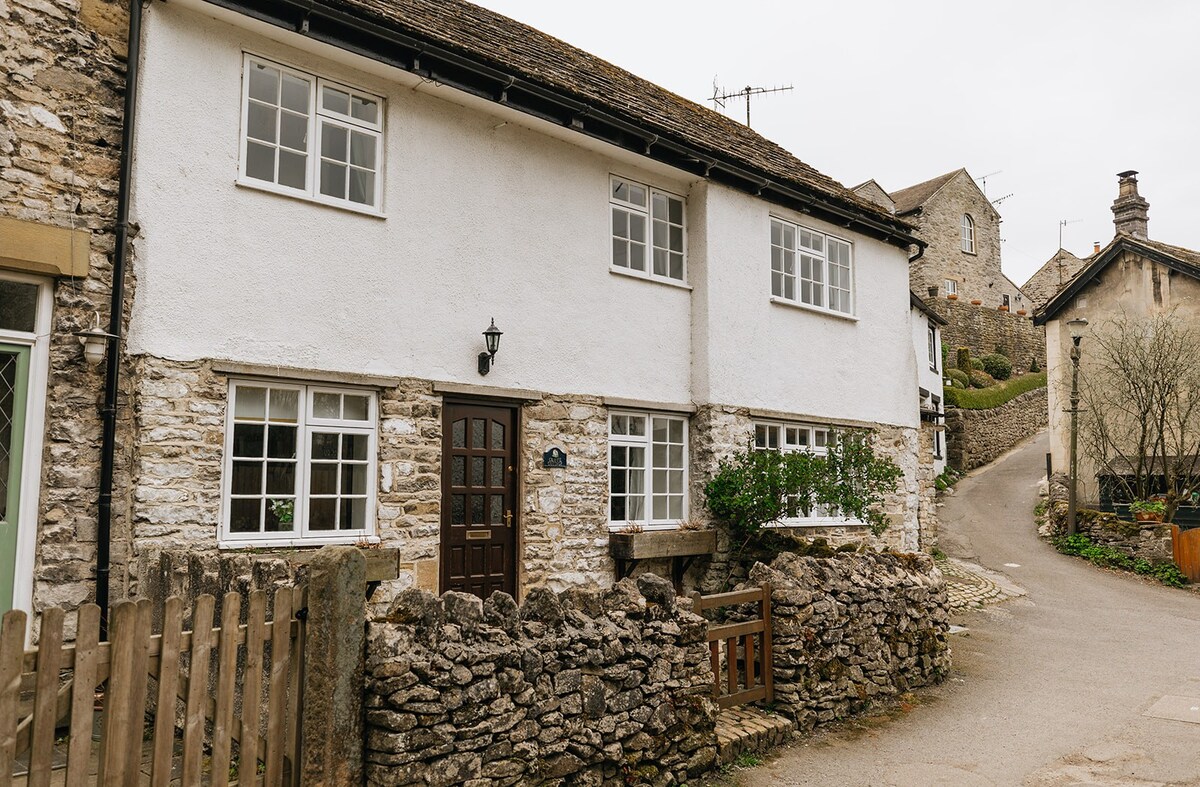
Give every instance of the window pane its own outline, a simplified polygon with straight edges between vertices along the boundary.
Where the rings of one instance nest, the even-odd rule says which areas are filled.
[[[610,446],[610,460],[613,467],[627,467],[628,448],[624,446]]]
[[[667,497],[654,495],[653,498],[653,511],[652,516],[654,520],[666,520],[669,516]]]
[[[653,221],[652,229],[653,245],[659,248],[666,248],[668,244],[668,225],[661,221]]]
[[[337,493],[337,464],[315,463],[311,466],[310,477],[310,493],[320,495],[332,495]]]
[[[680,443],[683,441],[683,422],[679,420],[671,420],[669,423],[669,430],[668,435],[671,442]]]
[[[465,486],[466,482],[466,456],[457,455],[451,457],[451,486]]]
[[[668,472],[668,491],[677,494],[682,493],[683,489],[683,471],[679,470],[672,470]]]
[[[279,174],[278,183],[285,186],[298,189],[307,189],[307,156],[280,149],[279,154]]]
[[[290,495],[295,493],[296,465],[290,462],[267,462],[266,493],[273,495]]]
[[[336,460],[338,456],[339,435],[326,433],[313,433],[312,438],[312,446],[311,455],[313,459],[324,460]]]
[[[329,87],[325,87],[322,92],[322,108],[343,114],[349,114],[350,98],[349,94]]]
[[[234,461],[233,466],[230,490],[232,495],[257,495],[262,493],[262,464],[258,462],[250,462]]]
[[[461,419],[456,421],[452,425],[452,447],[457,448],[465,448],[466,442],[466,419]]]
[[[253,62],[250,67],[249,78],[249,94],[251,98],[274,104],[278,102],[278,89],[279,71],[274,68]]]
[[[255,424],[235,424],[234,429],[232,450],[234,457],[262,457],[264,448],[263,426]]]
[[[341,394],[318,392],[313,394],[313,415],[315,418],[328,419],[340,419],[341,415]]]
[[[626,513],[627,519],[631,521],[639,521],[645,519],[645,498],[641,496],[627,498]]]
[[[290,499],[266,500],[265,511],[265,521],[264,532],[292,532],[294,528],[294,500]]]
[[[248,141],[246,155],[246,173],[248,177],[273,182],[275,178],[275,148]]]
[[[493,450],[502,450],[505,446],[505,425],[501,423],[492,421],[492,435],[491,446]]]
[[[299,151],[307,151],[308,118],[304,116],[285,112],[280,116],[280,145]]]
[[[375,169],[375,150],[376,140],[375,136],[355,131],[350,134],[350,163],[368,169]]]
[[[283,74],[282,81],[282,91],[281,102],[283,107],[307,115],[309,108],[310,82],[290,74]]]
[[[348,145],[348,131],[343,127],[329,123],[323,123],[321,138],[321,155],[326,158],[333,159],[340,162],[348,161],[347,149]]]
[[[629,416],[629,429],[628,434],[632,436],[645,436],[646,432],[646,418],[639,416]]]
[[[377,123],[378,111],[378,107],[377,102],[365,99],[354,95],[351,99],[351,114],[354,118],[359,119],[372,124]]]
[[[472,419],[472,449],[482,449],[486,447],[486,442],[485,438],[487,422],[485,419]]]
[[[615,237],[628,238],[629,214],[625,211],[614,207],[612,210],[612,215],[613,233]]]
[[[668,219],[672,224],[683,224],[683,201],[675,198],[669,198],[669,208]]]
[[[613,494],[610,499],[610,506],[609,519],[613,522],[622,522],[627,520],[626,509],[626,499],[622,496]]]
[[[634,204],[645,207],[647,203],[647,193],[645,188],[639,185],[633,184],[629,184],[629,195],[628,200]]]
[[[453,494],[451,497],[451,524],[460,525],[465,524],[466,520],[465,505],[465,495],[461,494]]]
[[[681,496],[672,495],[668,500],[668,518],[673,519],[681,519],[683,510],[682,505],[683,500]]]
[[[471,524],[485,524],[485,519],[484,511],[485,505],[485,495],[470,495],[471,507]]]
[[[367,465],[355,464],[355,465],[342,465],[342,476],[341,495],[363,495],[367,494]]]
[[[668,253],[661,249],[656,248],[653,252],[653,271],[654,275],[662,276],[666,276],[668,271]]]
[[[251,419],[262,420],[266,418],[266,402],[267,388],[240,386],[235,391],[235,398],[234,417],[240,420],[247,420]]]
[[[655,193],[652,197],[651,207],[653,219],[666,221],[668,212],[667,203],[667,198],[664,194]]]
[[[340,199],[346,199],[346,166],[326,161],[321,162],[321,177],[320,190],[322,194]]]
[[[375,199],[375,174],[365,170],[350,168],[349,173],[349,199],[353,202],[365,205],[374,205]]]
[[[0,329],[27,332],[34,332],[36,325],[36,313],[38,289],[37,285],[26,283],[0,280]]]
[[[775,246],[780,246],[782,243],[782,229],[783,225],[779,221],[771,220],[771,244]]]
[[[486,485],[485,479],[486,465],[486,458],[481,456],[472,457],[472,463],[471,482],[472,486],[482,486]]]
[[[635,495],[641,495],[645,493],[645,485],[646,477],[640,466],[628,472],[628,493]]]
[[[628,245],[626,241],[613,237],[613,265],[620,267],[629,267],[628,256]]]
[[[629,224],[629,236],[631,240],[640,243],[645,243],[646,237],[645,216],[633,214],[628,214]]]
[[[294,459],[296,455],[297,439],[297,427],[272,425],[268,427],[267,456],[274,458]],[[242,427],[242,425],[236,425],[235,430]],[[250,428],[259,429],[256,425]]]
[[[683,231],[682,227],[672,226],[669,231],[669,246],[672,251],[682,252],[683,248]]]
[[[362,498],[356,498],[342,501],[341,506],[340,528],[362,530],[366,525],[366,500]]]
[[[361,461],[367,459],[368,436],[360,434],[346,434],[342,436],[342,460],[357,460]]]
[[[504,486],[504,459],[500,457],[492,457],[490,460],[490,471],[489,486]]]
[[[645,271],[646,265],[645,259],[646,245],[635,243],[630,243],[629,248],[630,268],[640,271]]]
[[[657,418],[653,418],[653,440],[656,442],[666,442],[668,439],[669,419]]]
[[[673,253],[670,256],[670,263],[668,275],[672,278],[682,281],[683,277],[683,254]]]
[[[318,531],[335,530],[336,498],[314,498],[309,501],[309,529]]]
[[[615,179],[611,181],[612,195],[614,197],[621,200],[628,200],[628,185],[623,181]]]
[[[296,423],[298,418],[299,391],[286,389],[270,389],[270,420],[275,422]]]
[[[627,491],[626,481],[628,472],[623,469],[612,469],[610,476],[611,491],[614,495],[623,494]]]
[[[266,106],[255,102],[250,102],[248,109],[247,136],[255,139],[273,143],[276,139],[277,112],[275,108]]]
[[[259,497],[254,499],[233,499],[230,503],[230,530],[235,533],[259,532],[261,525],[261,514],[263,502]]]
[[[504,499],[502,495],[491,495],[490,500],[491,505],[490,509],[489,524],[499,525],[504,523],[504,510],[503,503]]]
[[[369,407],[369,397],[365,396],[347,395],[343,395],[343,420],[365,421],[368,419]]]

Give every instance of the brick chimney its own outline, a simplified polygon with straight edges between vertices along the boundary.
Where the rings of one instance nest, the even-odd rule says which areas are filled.
[[[1119,172],[1119,194],[1112,206],[1116,231],[1144,239],[1148,238],[1148,202],[1138,194],[1136,171]]]

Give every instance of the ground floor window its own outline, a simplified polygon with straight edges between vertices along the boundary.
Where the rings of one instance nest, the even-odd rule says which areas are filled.
[[[223,537],[229,540],[272,541],[354,539],[372,534],[376,470],[376,395],[371,392],[282,383],[237,380],[230,382],[223,504]]]
[[[797,423],[756,421],[754,425],[754,449],[759,450],[777,450],[785,452],[806,452],[819,457],[828,456],[829,448],[837,442],[837,431],[831,427]],[[796,498],[789,500],[789,513],[781,524],[787,526],[845,524],[848,520],[838,515],[837,511],[820,504]]]
[[[632,523],[661,528],[673,527],[687,517],[686,477],[687,473],[687,421],[683,417],[638,413],[611,413],[610,418],[609,447],[610,488],[609,517],[610,527],[616,529]]]

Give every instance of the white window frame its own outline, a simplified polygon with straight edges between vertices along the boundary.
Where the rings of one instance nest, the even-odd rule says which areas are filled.
[[[844,318],[854,318],[856,314],[856,273],[854,243],[849,239],[819,231],[775,215],[770,215],[772,231],[776,224],[780,225],[781,244],[776,246],[772,237],[768,236],[768,246],[772,251],[770,268],[771,278],[771,300]],[[801,244],[801,232],[822,238],[820,254],[821,272],[820,281],[814,276],[807,278],[802,275],[802,255],[816,259],[816,251]],[[833,266],[842,267],[837,261],[830,258],[830,250],[834,243],[846,247],[848,256],[847,275],[849,280],[848,287],[833,287],[831,274]],[[820,287],[822,303],[818,304],[803,300],[803,289],[806,282],[811,287]],[[830,308],[831,295],[835,290],[846,295],[849,302],[846,310]],[[786,262],[777,270],[774,263],[774,249],[780,249],[780,257],[785,260],[788,253],[792,255],[793,262],[792,273],[787,273]],[[794,245],[789,248],[783,241],[785,227],[791,228]],[[787,296],[787,285],[790,280],[792,287],[792,297]],[[776,287],[777,273],[781,286]]]
[[[243,60],[239,138],[239,165],[237,183],[242,186],[298,198],[355,212],[376,216],[384,216],[383,204],[385,164],[385,129],[386,103],[383,98],[367,91],[284,65],[244,51]],[[250,73],[254,64],[260,64],[307,81],[309,89],[306,165],[306,188],[300,189],[252,177],[247,173],[248,159],[247,153],[250,97]],[[367,205],[350,200],[348,196],[340,199],[323,194],[319,186],[322,136],[325,125],[323,121],[369,135],[375,139],[376,153],[373,204]],[[378,120],[374,123],[320,108],[320,97],[325,86],[375,102],[378,108]],[[280,147],[277,137],[275,148]]]
[[[928,337],[928,350],[930,369],[935,372],[939,371],[938,364],[939,358],[937,328],[935,324],[931,321],[927,321]]]
[[[374,389],[332,386],[263,378],[239,378],[230,378],[228,387],[221,497],[221,517],[219,547],[226,548],[300,546],[329,544],[378,543],[376,505],[378,481],[378,395]],[[233,456],[236,390],[240,388],[263,388],[298,391],[299,395],[296,429],[296,481],[292,531],[275,533],[260,532],[240,533],[231,531]],[[310,450],[313,433],[335,431],[339,434],[363,435],[367,437],[365,527],[358,529],[312,530],[309,525],[311,459]],[[366,421],[316,418],[313,414],[313,399],[318,392],[368,397],[368,412]]]
[[[963,213],[960,225],[961,237],[961,250],[965,253],[976,254],[976,238],[975,223],[972,217],[968,213]]]
[[[680,522],[689,519],[689,420],[685,415],[663,412],[646,412],[614,410],[609,412],[608,422],[609,430],[607,450],[608,484],[609,497],[606,503],[606,517],[610,531],[620,531],[631,523],[639,525],[647,530],[671,530],[678,529]],[[658,519],[653,518],[654,476],[653,441],[653,423],[656,418],[682,423],[682,492],[673,493],[668,490],[660,491],[659,494],[681,494],[681,516]],[[612,494],[612,450],[613,446],[624,447],[642,447],[645,451],[643,490],[645,518],[636,520],[612,520],[611,498]],[[613,434],[613,420],[615,416],[643,419],[645,435]],[[677,444],[667,442],[668,446]]]
[[[944,279],[944,285],[947,295],[958,295],[958,280],[952,279]]]
[[[837,440],[838,430],[833,426],[799,422],[755,420],[753,424],[752,443],[754,450],[779,450],[785,453],[804,451],[816,456],[828,456],[828,446]],[[786,517],[771,527],[819,527],[864,525],[861,521],[842,516],[810,515],[811,516]],[[774,440],[779,447],[771,445],[773,432],[776,436]],[[759,435],[765,435],[764,444],[760,444]]]
[[[655,188],[637,180],[610,173],[608,185],[609,245],[610,270],[618,273],[676,285],[686,285],[688,280],[688,268],[687,201],[685,197],[663,189]],[[654,220],[653,207],[655,195],[681,203],[681,237],[681,276],[677,278],[670,276],[670,259],[667,265],[667,274],[654,274]],[[625,266],[618,265],[613,257],[611,246],[615,236],[614,208],[644,217],[646,230],[642,271],[635,269],[632,264]],[[645,207],[615,197],[615,187],[619,182],[639,187],[646,191],[647,199]],[[668,254],[675,252],[667,246]],[[671,224],[668,216],[668,228],[675,225]]]

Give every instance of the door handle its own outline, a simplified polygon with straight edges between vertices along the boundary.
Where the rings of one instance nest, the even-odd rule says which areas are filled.
[[[513,515],[511,510],[506,510],[505,517],[504,515],[506,526],[507,528],[511,528]]]

